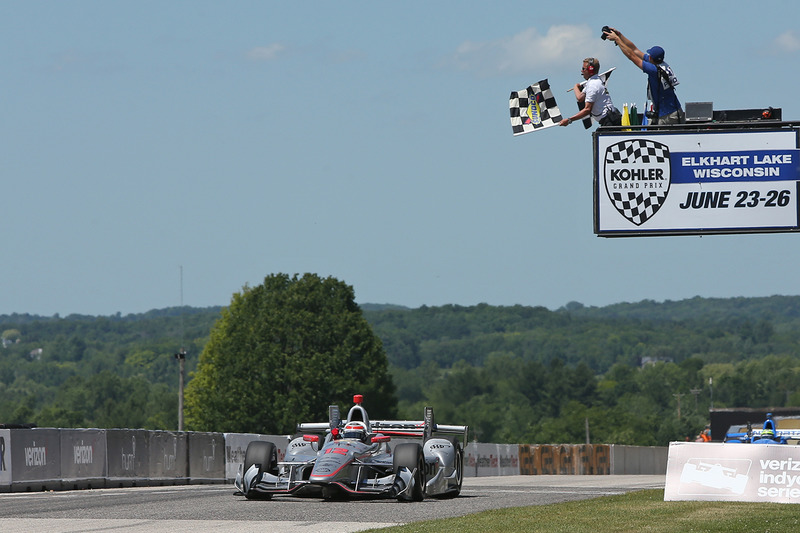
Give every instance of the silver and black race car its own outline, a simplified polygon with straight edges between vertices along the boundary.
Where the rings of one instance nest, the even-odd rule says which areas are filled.
[[[442,498],[455,497],[460,493],[463,479],[463,450],[467,441],[468,427],[435,424],[432,407],[426,407],[423,421],[371,421],[362,405],[363,397],[355,394],[354,403],[345,420],[341,419],[338,406],[329,406],[329,423],[302,423],[297,426],[298,436],[289,442],[284,461],[278,461],[275,445],[269,442],[257,441],[250,442],[235,481],[235,486],[247,499],[269,499],[275,494],[320,497],[327,499],[355,497],[395,498],[401,501],[421,501],[427,496]],[[404,440],[397,445],[390,444],[392,438]]]

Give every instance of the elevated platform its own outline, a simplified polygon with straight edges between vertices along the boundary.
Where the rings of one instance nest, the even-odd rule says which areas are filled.
[[[783,122],[782,117],[782,109],[770,107],[762,108],[723,110],[713,110],[711,102],[690,102],[685,104],[686,110],[686,120],[685,124],[665,125],[658,125],[600,126],[597,130],[608,131],[638,131],[643,130],[662,131],[694,129],[733,129],[756,128],[773,128],[777,126],[795,127],[800,125],[800,121]]]

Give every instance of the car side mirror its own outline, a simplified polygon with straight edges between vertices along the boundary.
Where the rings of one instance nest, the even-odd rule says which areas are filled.
[[[391,440],[391,436],[379,434],[372,437],[371,440],[372,443],[377,443],[388,442]]]

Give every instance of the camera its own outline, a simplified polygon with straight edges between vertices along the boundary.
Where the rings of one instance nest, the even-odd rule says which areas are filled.
[[[607,34],[612,32],[610,31],[612,31],[610,27],[606,25],[602,27],[601,39],[604,40],[608,39],[607,38]]]

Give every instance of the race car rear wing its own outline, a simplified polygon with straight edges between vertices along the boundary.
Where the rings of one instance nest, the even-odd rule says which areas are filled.
[[[425,441],[435,435],[458,435],[462,442],[462,446],[466,446],[468,437],[468,426],[454,425],[444,425],[435,423],[433,409],[429,406],[425,408],[425,416],[423,421],[373,421],[372,424],[373,431],[386,435],[411,438],[421,438]]]
[[[425,419],[421,421],[397,420],[374,420],[370,423],[372,432],[396,437],[411,438],[419,438],[425,440],[433,436],[448,435],[457,435],[462,442],[462,446],[466,446],[468,437],[468,426],[458,425],[445,425],[435,423],[432,407],[425,407]],[[337,406],[331,405],[329,409],[329,422],[323,423],[302,423],[297,425],[297,432],[302,433],[326,433],[335,428],[340,428],[342,423]]]
[[[725,441],[736,439],[749,439],[754,437],[757,438],[761,437],[764,430],[763,428],[749,428],[749,431],[735,431],[726,433],[725,437]],[[776,429],[773,434],[769,435],[769,438],[782,438],[788,440],[800,440],[800,429]]]
[[[462,446],[466,446],[468,435],[468,426],[435,424],[427,433],[424,421],[373,421],[372,426],[374,431],[385,435],[409,438],[419,438],[426,440],[432,436],[449,435],[457,435],[462,442]]]

